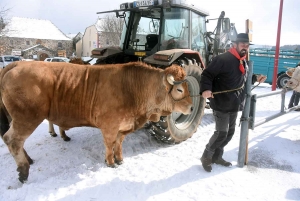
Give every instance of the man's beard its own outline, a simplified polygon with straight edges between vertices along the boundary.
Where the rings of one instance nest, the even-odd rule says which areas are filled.
[[[242,57],[246,55],[247,54],[247,50],[245,49],[243,49],[239,51],[240,58],[241,57]]]

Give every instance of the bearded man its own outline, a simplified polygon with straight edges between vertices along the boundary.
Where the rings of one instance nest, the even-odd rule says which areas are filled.
[[[233,47],[228,51],[215,57],[203,72],[201,76],[200,89],[200,94],[205,98],[209,99],[215,120],[215,130],[208,143],[200,159],[203,167],[207,172],[211,172],[213,163],[228,167],[232,165],[231,163],[223,159],[224,148],[232,138],[234,134],[238,112],[243,109],[245,101],[245,85],[247,77],[248,66],[245,59],[250,46],[248,34],[244,33],[238,34],[236,39],[233,43]],[[263,82],[266,80],[266,76],[258,75],[256,80],[259,82]]]

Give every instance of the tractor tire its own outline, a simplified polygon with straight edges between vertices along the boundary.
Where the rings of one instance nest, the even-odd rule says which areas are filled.
[[[279,89],[283,88],[286,84],[287,82],[290,78],[286,73],[282,73],[284,74],[279,75],[277,79],[277,86]]]
[[[152,126],[149,130],[150,134],[160,141],[170,144],[179,143],[191,137],[196,131],[200,123],[204,113],[204,108],[206,104],[206,100],[201,96],[199,95],[200,89],[200,82],[202,71],[201,67],[197,65],[197,63],[189,59],[179,60],[179,64],[185,69],[187,76],[186,78],[188,82],[189,89],[190,95],[197,95],[192,97],[193,103],[193,110],[191,114],[187,115],[183,115],[182,113],[174,112],[167,116],[162,116],[159,122],[152,122]]]

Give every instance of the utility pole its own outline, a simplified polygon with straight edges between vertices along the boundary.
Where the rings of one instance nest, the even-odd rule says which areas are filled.
[[[282,13],[283,4],[283,0],[280,0],[279,16],[278,21],[277,35],[276,48],[275,56],[274,61],[274,67],[273,76],[272,87],[272,91],[276,90],[276,85],[278,70],[279,50],[280,52],[280,39],[281,29]]]

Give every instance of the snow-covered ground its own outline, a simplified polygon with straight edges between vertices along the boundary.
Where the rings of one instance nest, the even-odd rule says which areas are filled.
[[[300,200],[300,112],[294,111],[259,126],[249,132],[249,156],[248,164],[242,168],[237,166],[240,136],[240,128],[238,122],[235,136],[225,149],[224,158],[232,162],[233,166],[229,168],[213,164],[213,170],[210,174],[204,171],[199,160],[205,146],[214,130],[214,123],[210,121],[203,121],[198,130],[191,138],[177,145],[169,145],[158,142],[143,130],[137,131],[127,136],[123,144],[124,164],[115,169],[106,167],[104,160],[104,145],[101,133],[98,129],[85,127],[69,129],[66,134],[73,139],[69,142],[63,141],[60,137],[54,138],[48,134],[48,124],[45,120],[26,141],[25,148],[35,163],[31,166],[28,182],[22,185],[18,180],[18,174],[16,170],[16,165],[5,144],[0,139],[0,159],[1,163],[0,201],[34,201],[38,200],[49,201],[53,200],[68,201],[113,201],[174,200],[178,201],[195,200],[223,201],[230,200],[272,201],[281,200]],[[280,94],[273,96],[258,99],[256,121],[279,112],[281,99]],[[271,85],[263,84],[252,91],[257,94],[271,92]],[[212,120],[212,111],[207,109],[203,120]],[[286,97],[286,107],[292,92],[287,92]]]

